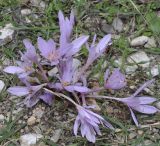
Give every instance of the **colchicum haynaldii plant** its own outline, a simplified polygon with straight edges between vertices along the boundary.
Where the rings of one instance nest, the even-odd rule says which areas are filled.
[[[17,61],[17,66],[9,66],[4,69],[4,72],[12,74],[16,74],[19,79],[23,84],[23,86],[16,86],[8,88],[8,92],[14,95],[19,96],[25,96],[23,103],[28,107],[32,107],[40,101],[44,101],[46,104],[51,105],[55,97],[62,97],[72,103],[76,108],[78,112],[74,125],[74,134],[77,135],[79,128],[82,136],[87,138],[87,140],[94,143],[96,140],[96,135],[101,135],[99,127],[100,123],[105,127],[114,130],[113,126],[108,122],[104,118],[98,114],[93,112],[94,106],[87,105],[86,98],[90,97],[98,99],[102,98],[116,101],[121,102],[129,108],[132,117],[136,125],[138,126],[138,122],[134,113],[133,110],[142,113],[148,114],[152,114],[158,111],[154,106],[148,105],[156,101],[156,98],[152,97],[142,96],[137,96],[140,91],[153,82],[153,80],[147,82],[141,87],[132,95],[130,97],[122,98],[118,98],[98,95],[92,94],[101,90],[105,90],[109,89],[116,90],[120,89],[126,86],[126,80],[125,75],[120,72],[120,69],[116,68],[112,71],[108,68],[104,74],[104,87],[94,89],[90,89],[87,84],[87,79],[86,72],[96,59],[100,57],[106,50],[111,43],[111,34],[105,35],[96,45],[96,34],[93,39],[93,42],[89,46],[88,40],[89,36],[85,35],[80,36],[74,40],[71,40],[71,36],[73,28],[74,22],[74,15],[71,11],[70,18],[64,17],[63,13],[60,10],[58,16],[59,20],[60,32],[60,36],[59,43],[56,43],[53,39],[45,40],[41,37],[38,37],[37,44],[39,51],[32,44],[27,38],[23,42],[26,50],[23,54],[21,51],[21,57],[20,61]],[[74,56],[79,52],[83,45],[85,45],[89,52],[88,58],[85,64],[79,68],[76,68],[73,64]],[[48,74],[48,70],[55,67],[58,69],[58,73],[53,74],[51,78]],[[67,92],[69,93],[70,97],[69,97],[64,94]]]

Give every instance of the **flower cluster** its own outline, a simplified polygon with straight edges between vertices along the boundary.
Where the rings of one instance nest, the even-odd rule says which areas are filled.
[[[46,104],[51,105],[55,97],[59,97],[61,96],[75,105],[78,112],[78,116],[76,118],[74,126],[74,134],[77,135],[79,127],[83,137],[85,136],[87,140],[94,143],[96,140],[96,134],[101,135],[99,127],[100,124],[110,129],[114,129],[112,125],[99,115],[91,110],[95,106],[88,106],[85,101],[88,95],[94,95],[91,93],[101,90],[105,90],[109,89],[116,90],[120,89],[126,86],[126,80],[125,75],[120,72],[120,69],[116,68],[112,71],[108,68],[104,74],[104,87],[97,89],[90,89],[87,84],[86,72],[96,59],[100,57],[106,50],[111,43],[111,34],[106,35],[96,44],[96,34],[90,46],[88,42],[89,36],[85,35],[80,36],[74,40],[71,39],[72,32],[74,23],[74,15],[72,11],[69,18],[65,17],[61,11],[59,11],[58,18],[59,18],[60,34],[60,38],[58,44],[53,39],[45,40],[41,37],[38,37],[37,42],[37,49],[27,38],[23,42],[26,50],[23,54],[21,51],[21,57],[20,61],[17,61],[17,66],[9,66],[4,69],[4,72],[12,74],[16,74],[23,86],[16,86],[8,88],[8,92],[14,95],[19,96],[25,96],[24,103],[28,107],[33,107],[37,102],[41,100],[45,102]],[[137,97],[137,94],[147,86],[143,86],[135,92],[132,96],[125,98],[107,98],[110,99],[114,99],[123,103],[128,106],[134,121],[138,125],[137,120],[133,112],[134,109],[139,112],[148,114],[152,114],[158,111],[155,107],[147,105],[157,100],[152,97],[148,97],[144,96],[140,97]],[[89,54],[86,63],[82,66],[80,68],[74,67],[73,62],[75,55],[79,52],[84,44],[88,50]],[[51,77],[48,75],[48,71],[53,68],[57,68],[59,73],[54,73]],[[64,95],[67,91],[71,97]],[[147,82],[148,86],[150,83]]]

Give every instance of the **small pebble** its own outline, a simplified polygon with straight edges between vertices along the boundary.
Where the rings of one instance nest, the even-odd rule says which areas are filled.
[[[27,125],[31,125],[30,126],[35,124],[36,122],[36,118],[33,116],[31,116],[27,121]]]
[[[31,9],[22,9],[21,12],[22,16],[25,16],[31,14]]]
[[[0,81],[0,94],[1,92],[5,86],[4,82],[1,80]]]
[[[0,122],[3,122],[5,118],[3,114],[0,114]]]
[[[130,43],[130,45],[134,47],[141,46],[145,45],[148,41],[149,39],[149,37],[145,36],[140,36],[138,37],[133,39]]]
[[[129,135],[129,139],[132,139],[136,137],[138,135],[135,133],[130,133]]]

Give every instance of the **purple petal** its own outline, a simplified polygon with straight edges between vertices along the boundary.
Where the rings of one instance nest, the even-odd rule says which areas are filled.
[[[37,57],[35,48],[29,40],[25,39],[24,41],[23,39],[23,42],[27,50],[23,56],[22,54],[22,60],[24,61],[28,61],[37,62],[38,58]]]
[[[71,83],[70,82],[72,81],[73,73],[72,65],[73,61],[73,58],[70,58],[64,62],[60,63],[62,64],[61,71],[59,72],[62,72],[62,77],[61,77],[63,82]]]
[[[51,83],[47,85],[51,88],[53,88],[59,90],[63,90],[64,89],[61,83]]]
[[[74,134],[77,136],[79,125],[80,127],[80,120],[78,116],[77,115],[74,125],[74,129],[73,127],[74,131]]]
[[[51,39],[47,41],[46,42],[43,38],[39,37],[38,38],[37,43],[38,41],[38,47],[41,53],[41,55],[47,59],[49,59],[49,54],[50,56],[53,52],[54,54],[55,48],[56,50],[55,42]]]
[[[44,101],[44,102],[51,106],[53,102],[53,95],[49,93],[47,93],[38,97]]]
[[[141,113],[148,114],[153,114],[157,112],[159,110],[153,106],[147,105],[137,105],[139,106],[135,106],[131,108]]]
[[[30,95],[29,96],[25,98],[24,103],[28,108],[30,108],[37,104],[40,99],[38,98],[36,97],[38,96],[34,96]]]
[[[72,47],[67,50],[69,51],[67,51],[65,56],[68,57],[69,57],[77,53],[81,48],[84,43],[88,40],[89,36],[82,36],[78,38],[71,43],[72,45]]]
[[[136,90],[136,92],[131,96],[136,96],[145,88],[151,84],[155,81],[155,79],[151,79],[153,80],[150,80],[146,82]]]
[[[28,88],[27,87],[19,86],[14,86],[16,87],[11,87],[6,90],[13,95],[20,96],[24,96],[30,93]]]
[[[124,88],[122,87],[126,86],[126,80],[125,75],[120,72],[119,69],[114,69],[113,73],[111,75],[106,82],[105,87],[105,88],[109,89],[113,89],[114,90]]]
[[[136,101],[137,99],[139,103],[142,104],[150,104],[156,101],[157,101],[157,99],[152,97],[143,96],[141,97],[134,97]]]
[[[136,117],[134,113],[130,107],[129,108],[129,109],[131,113],[132,118],[137,127],[139,126],[137,125],[139,125]]]
[[[14,66],[13,66],[9,66],[5,68],[4,71],[4,72],[12,74],[18,74],[26,71],[23,71],[25,70],[20,67]]]
[[[103,53],[106,49],[107,45],[108,47],[109,42],[111,42],[111,35],[109,34],[105,36],[104,36],[97,45],[95,50],[97,54],[99,54]]]
[[[90,89],[84,86],[82,86],[70,85],[71,86],[66,86],[64,87],[67,91],[72,92],[76,91],[81,93],[85,93],[90,91]]]

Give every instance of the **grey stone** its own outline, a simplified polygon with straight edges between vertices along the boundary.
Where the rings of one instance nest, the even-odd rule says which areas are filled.
[[[117,18],[114,19],[112,25],[114,29],[115,30],[119,32],[122,32],[123,30],[123,23],[121,19],[117,17]]]
[[[152,37],[153,38],[149,38],[148,41],[144,46],[146,48],[153,48],[157,47],[155,39]]]
[[[137,135],[137,134],[133,132],[129,134],[129,139],[132,139],[136,137]]]
[[[59,139],[62,132],[62,130],[61,129],[57,129],[56,131],[55,129],[53,136],[51,138],[52,141],[56,143],[56,141],[57,143]]]
[[[36,144],[41,138],[42,138],[44,137],[40,134],[32,133],[27,133],[29,134],[22,135],[20,138],[20,142],[21,146],[32,146]]]
[[[144,68],[145,68],[149,67],[150,61],[150,59],[145,52],[141,51],[139,51],[131,55],[127,58],[127,61],[130,63],[136,63],[140,66]]]
[[[110,25],[106,23],[102,23],[101,26],[101,30],[106,33],[108,34],[109,33],[114,33],[113,27]]]
[[[13,25],[10,23],[8,24],[6,24],[5,27],[0,29],[0,46],[1,46],[11,41],[13,37],[14,30],[12,29]]]
[[[3,89],[4,89],[5,85],[3,81],[1,79],[0,82],[0,94]]]
[[[3,122],[5,118],[3,114],[0,114],[0,122]]]
[[[159,70],[160,66],[156,65],[151,68],[151,73],[153,77],[159,75],[160,74]]]
[[[30,14],[31,14],[31,9],[22,9],[21,12],[22,16],[26,16]]]
[[[160,109],[160,102],[157,102],[156,105],[157,108]]]
[[[146,45],[145,44],[149,41],[149,37],[145,36],[141,36],[134,38],[130,43],[130,45],[134,47]]]

